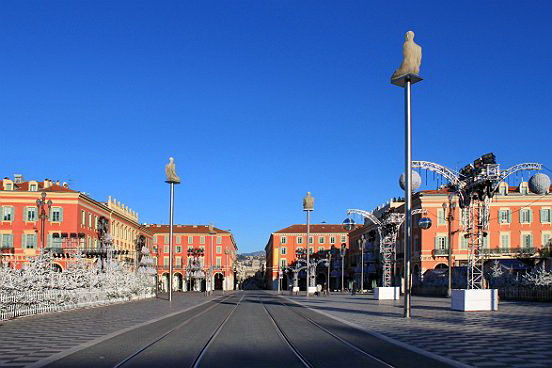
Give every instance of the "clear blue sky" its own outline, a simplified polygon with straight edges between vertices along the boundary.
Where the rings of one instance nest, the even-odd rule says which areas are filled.
[[[414,159],[435,161],[456,168],[491,150],[505,168],[520,162],[540,162],[552,168],[550,149],[552,93],[548,79],[552,62],[552,3],[548,1],[463,1],[454,8],[450,2],[280,1],[3,1],[0,7],[1,176],[23,173],[26,178],[70,180],[72,187],[103,201],[111,194],[139,212],[143,223],[168,223],[168,186],[164,182],[164,164],[174,155],[183,183],[177,187],[175,223],[209,224],[233,231],[241,251],[263,250],[270,233],[294,223],[303,223],[302,198],[310,190],[316,199],[313,222],[341,223],[347,208],[371,209],[401,192],[397,182],[403,166],[403,90],[389,84],[389,77],[399,64],[404,33],[411,28],[423,50],[422,76],[426,79],[413,88]]]

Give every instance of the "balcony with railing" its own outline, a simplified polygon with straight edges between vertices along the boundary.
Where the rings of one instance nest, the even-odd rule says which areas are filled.
[[[437,249],[434,249],[433,252],[433,256],[448,256],[449,252],[449,249],[447,248],[441,248]]]
[[[484,256],[489,256],[512,255],[523,255],[530,256],[535,254],[538,252],[538,248],[534,247],[526,247],[508,248],[501,247],[497,248],[480,248],[480,254]],[[434,249],[432,252],[433,256],[436,257],[448,256],[448,248],[442,248],[440,249]],[[453,255],[456,250],[453,250]]]

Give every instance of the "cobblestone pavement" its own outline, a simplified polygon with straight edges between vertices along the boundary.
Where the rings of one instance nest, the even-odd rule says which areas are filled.
[[[498,312],[459,312],[450,310],[450,300],[444,298],[412,297],[412,319],[408,320],[403,318],[403,301],[381,301],[373,300],[371,295],[336,295],[312,297],[283,295],[288,298],[319,311],[409,345],[467,365],[478,367],[499,367],[548,368],[552,367],[552,350],[549,345],[552,340],[552,304],[546,303],[512,302],[504,301],[500,303]]]
[[[217,295],[207,297],[198,293],[174,293],[171,305],[164,295],[157,299],[149,299],[100,307],[31,316],[8,321],[0,322],[0,367],[24,367],[35,363],[50,356],[81,347],[110,334],[139,325],[145,322],[154,320],[200,304],[216,297]]]

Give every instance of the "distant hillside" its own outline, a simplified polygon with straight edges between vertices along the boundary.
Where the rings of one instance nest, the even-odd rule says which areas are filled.
[[[238,254],[241,256],[265,256],[265,251],[255,251],[257,252],[243,253]]]

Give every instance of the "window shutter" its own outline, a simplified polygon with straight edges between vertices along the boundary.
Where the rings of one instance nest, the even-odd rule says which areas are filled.
[[[50,248],[52,247],[52,234],[48,234],[47,243],[47,247]]]
[[[0,206],[0,221],[3,221],[4,219],[4,207],[2,206]]]
[[[434,239],[434,249],[438,249],[438,241],[439,237],[436,236]]]
[[[24,207],[23,216],[24,217],[23,220],[26,221],[27,221],[28,217],[28,207]]]
[[[511,210],[506,210],[507,212],[508,223],[511,223]]]
[[[26,234],[22,234],[21,243],[23,249],[27,248],[26,247]]]
[[[62,222],[63,220],[63,209],[61,206],[59,209],[59,221]]]
[[[448,243],[448,237],[445,237],[445,249],[448,249],[449,244]]]
[[[529,223],[532,223],[532,210],[528,210],[529,218]]]
[[[546,214],[544,213],[548,210],[541,209],[540,212],[540,221],[541,223],[544,222]]]

